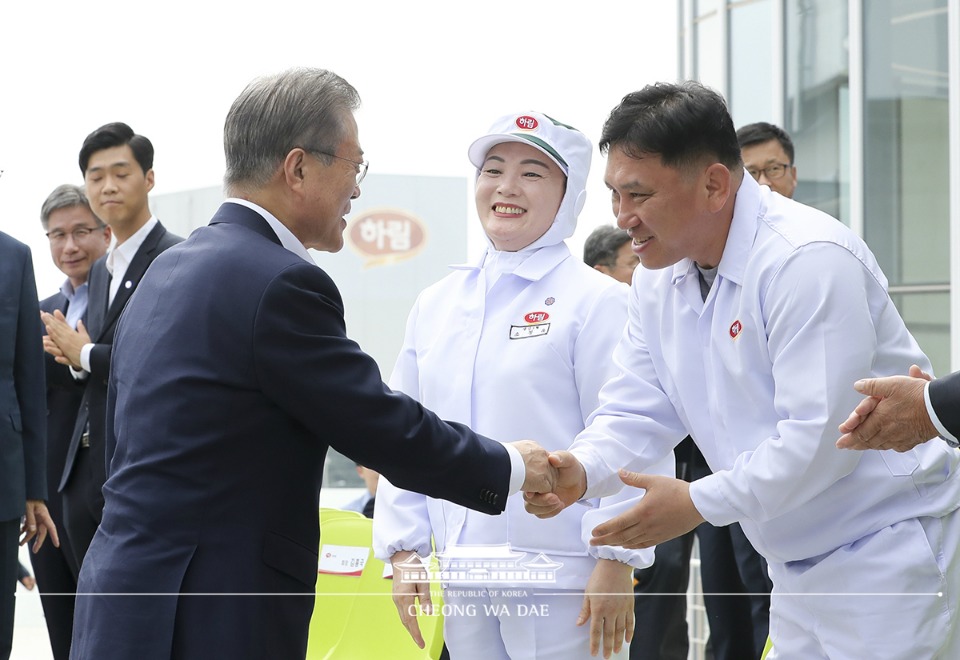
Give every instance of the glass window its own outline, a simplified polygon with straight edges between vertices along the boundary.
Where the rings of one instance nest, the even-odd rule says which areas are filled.
[[[949,281],[949,185],[947,0],[874,0],[864,3],[864,163],[864,235],[889,280],[898,307],[923,348],[933,360],[936,372],[944,374],[949,364],[949,326],[947,293]]]
[[[779,123],[779,117],[773,117],[773,100],[771,91],[775,88],[772,58],[773,34],[781,28],[774,24],[772,0],[759,0],[752,3],[731,7],[729,14],[730,43],[730,92],[727,99],[736,127],[759,121]]]
[[[719,18],[715,12],[705,17],[696,19],[693,27],[694,35],[696,69],[694,73],[694,78],[703,84],[722,93],[723,73],[725,64],[724,58],[717,55],[722,52],[721,34],[719,27]]]
[[[834,0],[786,0],[785,13],[786,77],[785,128],[794,141],[799,183],[794,195],[797,200],[818,208],[849,224],[847,193],[842,166],[849,160],[846,151],[849,140],[847,125],[848,59],[847,45],[848,23],[847,3]]]

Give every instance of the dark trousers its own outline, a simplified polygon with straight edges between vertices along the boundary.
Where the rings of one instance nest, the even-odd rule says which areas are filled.
[[[700,544],[701,578],[710,632],[710,642],[715,660],[736,660],[742,658],[759,658],[769,631],[769,615],[771,583],[765,561],[750,544],[738,523],[718,528],[703,522],[695,531]],[[693,447],[691,462],[691,480],[700,479],[711,474],[700,451]]]
[[[689,580],[689,569],[694,537],[694,531],[656,546],[656,560],[651,567],[635,570],[635,632],[630,647],[630,660],[687,660],[689,644],[686,616],[686,593]]]
[[[15,593],[17,588],[19,563],[18,558],[18,545],[20,526],[20,519],[0,522],[0,660],[8,660],[12,651],[15,605]]]
[[[30,557],[36,578],[54,660],[68,660],[72,632],[78,569],[66,529],[63,522],[62,497],[58,492],[47,501],[48,510],[58,530],[60,548],[55,547],[48,539],[37,554],[31,553]]]
[[[631,660],[685,660],[688,652],[685,593],[689,582],[689,564],[695,533],[700,545],[701,576],[710,634],[709,649],[714,660],[742,660],[760,657],[769,629],[770,582],[765,561],[752,547],[737,523],[719,528],[704,522],[691,533],[657,546],[654,566],[636,572],[635,603],[635,634],[630,649]],[[677,449],[678,478],[693,481],[711,474],[702,455],[688,437]],[[676,597],[650,595],[676,593]]]
[[[81,448],[78,452],[70,479],[62,492],[64,526],[70,541],[75,566],[81,567],[84,557],[102,518],[103,506],[102,484],[93,476],[92,463],[96,458],[89,448]]]

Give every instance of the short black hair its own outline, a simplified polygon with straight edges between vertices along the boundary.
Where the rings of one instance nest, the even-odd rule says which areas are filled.
[[[91,157],[95,152],[119,146],[129,145],[136,160],[145,174],[153,167],[154,149],[149,139],[141,135],[135,134],[131,127],[121,122],[113,122],[100,127],[88,135],[84,141],[79,156],[79,164],[81,173],[85,175]]]
[[[626,231],[611,225],[601,225],[594,229],[585,241],[583,259],[588,266],[593,267],[600,265],[611,267],[616,266],[617,254],[622,245],[631,239]]]
[[[636,158],[649,154],[659,156],[664,166],[681,169],[693,166],[710,157],[733,171],[742,168],[740,149],[732,119],[720,94],[695,81],[686,81],[679,83],[655,83],[625,96],[611,112],[604,125],[599,143],[601,153],[607,154],[611,146],[619,147],[629,156]]]
[[[779,142],[789,160],[789,165],[794,165],[795,152],[792,140],[787,132],[776,125],[765,122],[756,122],[741,127],[737,132],[737,139],[741,148],[774,140]]]

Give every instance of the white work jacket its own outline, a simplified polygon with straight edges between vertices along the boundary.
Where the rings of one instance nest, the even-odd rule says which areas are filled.
[[[405,339],[390,382],[391,387],[415,398],[443,418],[468,425],[479,433],[504,442],[533,439],[549,450],[567,449],[597,404],[600,387],[615,371],[611,356],[625,324],[627,287],[576,260],[563,242],[538,249],[512,272],[504,273],[488,290],[482,263],[462,267],[421,293],[409,317]],[[471,544],[477,541],[477,528],[486,544],[509,543],[511,550],[545,555],[564,564],[557,574],[556,588],[583,588],[598,556],[644,567],[652,563],[652,551],[630,551],[619,548],[587,548],[592,528],[627,507],[592,509],[578,504],[552,519],[541,520],[524,511],[521,493],[510,497],[505,512],[499,517],[484,516],[449,503],[398,489],[382,478],[379,483],[374,520],[375,555],[386,561],[398,550],[416,550],[423,558],[431,554],[431,534],[439,551],[459,541],[465,524],[475,532],[467,535]],[[674,467],[672,455],[655,469],[672,476]],[[620,500],[639,495],[626,491]]]
[[[622,376],[609,382],[601,393],[601,407],[572,448],[588,472],[588,496],[609,494],[620,486],[614,472],[623,465],[638,471],[661,457],[686,434],[692,435],[714,474],[691,484],[691,496],[698,511],[715,526],[739,521],[752,544],[772,563],[815,558],[901,520],[923,516],[941,517],[960,505],[960,481],[956,474],[960,454],[942,442],[926,443],[908,452],[837,450],[838,426],[861,399],[852,384],[860,378],[904,374],[913,362],[930,372],[930,365],[905,326],[887,292],[887,282],[870,250],[853,232],[832,217],[771,192],[746,175],[737,193],[734,215],[715,282],[703,302],[696,265],[688,259],[661,270],[637,269],[630,296],[627,328],[614,356]]]

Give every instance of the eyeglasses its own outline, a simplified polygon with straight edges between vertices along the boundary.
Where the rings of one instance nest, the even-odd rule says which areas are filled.
[[[762,174],[769,180],[775,180],[782,177],[790,166],[792,165],[780,163],[776,163],[774,164],[762,169],[756,169],[748,168],[747,171],[755,180],[759,181],[760,175]]]
[[[77,243],[88,237],[91,233],[105,229],[106,225],[97,227],[77,227],[68,233],[58,230],[45,233],[51,244],[57,246],[64,244],[68,235],[73,238],[74,243]]]
[[[356,174],[356,185],[359,186],[365,177],[369,166],[369,161],[363,161],[359,162],[346,158],[328,152],[315,149],[304,148],[307,150],[316,154],[322,154],[328,156],[351,163],[358,168]]]

